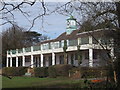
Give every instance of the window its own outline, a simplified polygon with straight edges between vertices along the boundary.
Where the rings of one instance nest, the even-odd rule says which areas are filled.
[[[85,52],[85,59],[89,59],[89,53],[87,52]]]
[[[59,42],[54,42],[54,48],[59,48]]]
[[[75,60],[78,60],[78,55],[79,54],[75,53]]]
[[[60,64],[64,64],[64,55],[61,55],[59,56]]]
[[[25,57],[25,62],[30,62],[32,60],[28,57]]]
[[[49,66],[53,65],[52,64],[52,56],[49,56]]]
[[[62,46],[62,44],[60,40],[59,42],[59,48],[63,47]]]
[[[69,40],[69,46],[74,46],[78,45],[78,40],[77,39],[75,40]]]
[[[89,37],[82,37],[81,40],[81,44],[88,44],[89,42]]]
[[[62,40],[61,43],[61,47],[64,47],[64,40]]]
[[[111,43],[110,40],[110,39],[104,37],[100,39],[101,43],[102,44],[106,45]]]
[[[93,55],[93,59],[97,59],[98,54],[96,53],[98,52],[94,52]]]
[[[93,42],[92,40],[93,44],[98,44],[99,39],[100,38],[96,37],[91,39],[93,40]]]
[[[18,53],[22,53],[24,51],[22,49],[18,49]]]
[[[75,21],[71,21],[71,25],[74,26],[75,25]]]
[[[43,65],[45,68],[46,64],[46,57],[43,57]]]
[[[50,50],[51,48],[51,44],[50,42],[48,47],[49,47]]]
[[[33,51],[36,51],[41,50],[40,46],[33,46]]]
[[[12,50],[12,54],[16,54],[16,50]]]
[[[43,46],[43,50],[47,50],[49,46],[48,43],[41,45]]]
[[[71,54],[71,62],[72,66],[74,63],[74,56],[75,55]]]
[[[29,48],[25,48],[26,53],[27,52],[31,52],[31,47],[27,47]]]

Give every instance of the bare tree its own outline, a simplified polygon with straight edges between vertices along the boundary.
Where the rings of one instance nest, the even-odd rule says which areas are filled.
[[[0,19],[3,19],[7,22],[5,22],[0,25],[3,25],[7,23],[14,24],[14,21],[11,20],[5,15],[10,14],[14,19],[14,16],[12,12],[15,10],[19,10],[26,18],[31,24],[31,28],[30,26],[29,30],[34,26],[35,22],[38,18],[41,18],[42,22],[44,22],[44,17],[53,13],[57,13],[56,12],[63,15],[68,15],[68,16],[73,13],[75,14],[78,22],[79,27],[84,22],[90,21],[92,27],[93,25],[96,26],[89,29],[92,30],[97,27],[98,28],[102,28],[104,24],[106,24],[104,28],[107,28],[105,27],[112,29],[110,28],[115,28],[116,30],[114,36],[113,35],[114,40],[115,56],[116,58],[114,63],[112,62],[115,67],[114,67],[116,72],[117,80],[117,86],[120,87],[120,70],[117,68],[120,68],[120,51],[119,53],[120,43],[119,39],[120,33],[120,2],[107,3],[97,2],[93,3],[93,2],[86,3],[77,1],[72,1],[61,4],[57,4],[55,8],[51,10],[47,7],[48,5],[43,1],[45,0],[40,1],[41,5],[41,10],[44,12],[37,14],[39,15],[33,18],[32,22],[29,20],[27,16],[29,16],[28,13],[24,12],[21,7],[25,4],[31,6],[31,7],[35,5],[36,1],[36,0],[32,1],[34,2],[27,1],[23,1],[17,4],[15,3],[9,3],[4,1],[0,2],[2,3],[2,9],[1,7],[0,11],[3,15],[4,16]],[[110,26],[112,25],[113,27]],[[102,48],[102,45],[101,46]]]
[[[45,36],[41,34],[34,31],[27,31],[23,28],[20,27],[16,25],[13,26],[15,27],[11,27],[3,32],[2,33],[2,45],[3,43],[2,50],[3,60],[3,64],[5,64],[6,58],[5,60],[6,56],[6,51],[9,50],[13,50],[17,48],[18,49],[25,47],[26,47],[38,44],[39,43],[44,40],[47,40],[48,38],[48,36]]]

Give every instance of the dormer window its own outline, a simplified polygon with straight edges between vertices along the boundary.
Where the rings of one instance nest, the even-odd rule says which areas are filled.
[[[71,21],[71,25],[74,26],[75,25],[75,21]]]

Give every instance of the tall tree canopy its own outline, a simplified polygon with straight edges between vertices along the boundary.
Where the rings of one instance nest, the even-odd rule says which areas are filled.
[[[9,28],[6,30],[2,32],[2,51],[3,59],[3,63],[4,65],[6,60],[5,59],[7,49],[8,50],[16,49],[19,48],[17,49],[30,46],[35,45],[40,42],[44,40],[47,40],[48,38],[48,37],[41,34],[37,32],[33,31],[27,31],[23,28],[20,27],[16,25],[14,25],[14,26]]]

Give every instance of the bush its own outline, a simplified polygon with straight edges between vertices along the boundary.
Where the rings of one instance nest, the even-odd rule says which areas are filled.
[[[72,67],[71,65],[60,64],[62,65],[58,65],[50,66],[48,69],[49,77],[56,78],[54,77],[61,76],[69,76],[69,70],[73,68]]]
[[[75,67],[71,69],[70,72],[70,76],[75,78],[75,76],[78,72],[80,75],[79,79],[80,78],[93,78],[102,77],[106,77],[107,75],[107,69],[102,67]]]
[[[27,68],[25,67],[6,67],[2,69],[2,73],[5,74],[9,76],[20,76],[25,75],[26,71],[27,73]]]
[[[86,78],[95,77],[93,78],[99,77],[103,77],[107,76],[107,72],[106,68],[94,67],[81,67],[79,68],[81,73],[81,74],[83,78],[86,77]]]
[[[34,75],[37,77],[47,77],[48,75],[48,68],[46,67],[35,67],[34,70]]]
[[[81,73],[79,68],[77,67],[75,67],[70,70],[69,71],[69,77],[75,79],[80,79],[81,77]]]
[[[57,77],[56,70],[55,66],[50,66],[48,69],[48,71],[49,77],[54,78],[56,78]]]
[[[16,71],[19,77],[20,76],[25,75],[25,74],[27,71],[27,67],[16,67],[16,70],[18,71]]]
[[[59,76],[69,76],[69,70],[72,69],[72,66],[67,64],[65,65],[66,64],[62,64],[60,65],[55,65],[54,67],[56,71],[56,75]]]

